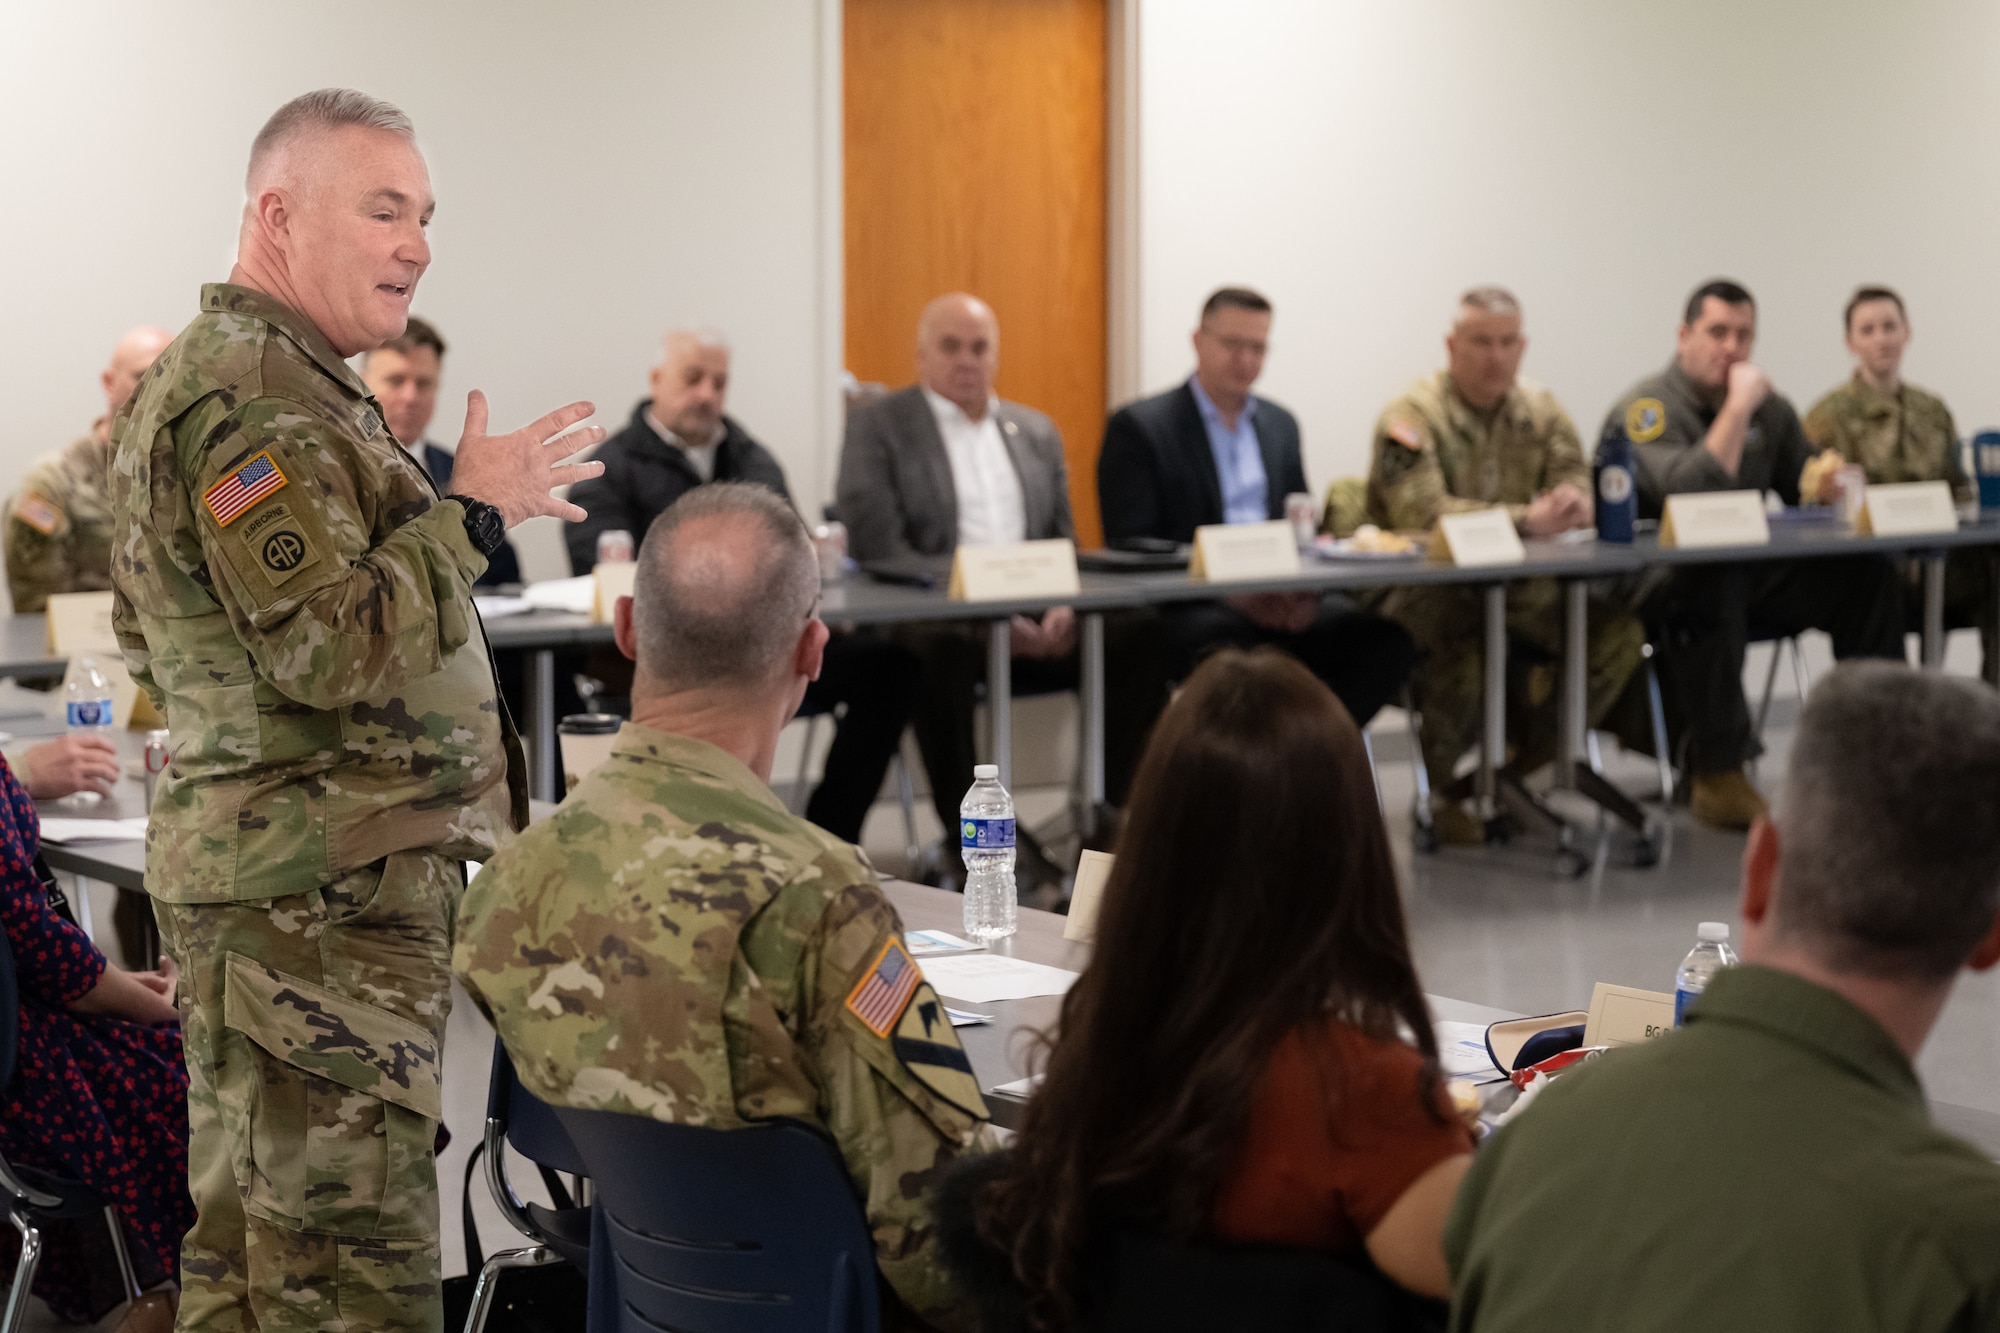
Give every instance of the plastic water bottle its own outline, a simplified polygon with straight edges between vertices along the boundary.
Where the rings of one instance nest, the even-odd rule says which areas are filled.
[[[997,765],[976,765],[973,784],[960,805],[961,852],[966,872],[963,918],[966,935],[985,944],[1011,936],[1017,929],[1017,898],[1014,874],[1016,834],[1015,810],[1011,797],[1000,781]]]
[[[1637,514],[1635,450],[1623,425],[1615,420],[1607,426],[1598,446],[1593,465],[1596,496],[1595,511],[1599,541],[1629,545],[1633,541]]]
[[[109,737],[113,720],[113,698],[108,681],[90,655],[73,656],[66,670],[63,687],[66,725],[71,734],[91,734]],[[64,799],[74,804],[93,804],[102,798],[96,792],[82,791]]]
[[[1675,1026],[1684,1023],[1687,1007],[1701,995],[1716,972],[1739,961],[1729,943],[1730,927],[1724,922],[1703,922],[1698,927],[1696,945],[1685,957],[1677,973],[1675,999]]]

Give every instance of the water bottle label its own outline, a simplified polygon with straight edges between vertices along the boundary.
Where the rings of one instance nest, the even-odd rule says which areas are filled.
[[[72,727],[87,727],[110,726],[112,722],[112,700],[80,700],[67,702],[67,724]]]
[[[1601,498],[1609,505],[1623,505],[1633,494],[1633,480],[1630,472],[1623,467],[1608,464],[1599,472],[1598,487]]]
[[[967,850],[1010,850],[1016,846],[1016,819],[1010,817],[991,819],[961,818],[961,848]]]
[[[1702,991],[1677,988],[1675,995],[1675,1014],[1674,1023],[1676,1027],[1682,1026],[1684,1022],[1687,1008],[1699,998]]]

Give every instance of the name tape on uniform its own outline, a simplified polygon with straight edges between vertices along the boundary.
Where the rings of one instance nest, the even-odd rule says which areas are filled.
[[[1189,579],[1214,583],[1245,581],[1298,575],[1300,569],[1297,538],[1289,521],[1278,520],[1258,523],[1205,525],[1196,529],[1189,569]]]
[[[1660,547],[1693,549],[1719,547],[1769,545],[1770,533],[1762,495],[1757,489],[1732,491],[1679,493],[1667,497],[1659,533]]]
[[[958,547],[955,552],[948,590],[950,599],[966,601],[996,601],[1072,597],[1081,593],[1075,546],[1068,538],[1057,538],[1006,544]]]
[[[1435,535],[1429,544],[1432,558],[1446,561],[1463,568],[1500,566],[1524,563],[1526,556],[1525,549],[1509,511],[1504,506],[1474,511],[1444,514],[1439,517]]]
[[[1856,523],[1858,534],[1897,537],[1956,531],[1958,524],[1957,509],[1949,484],[1942,480],[1897,484],[1867,485],[1863,493],[1863,504]]]
[[[1600,982],[1594,988],[1583,1041],[1584,1046],[1618,1046],[1638,1044],[1659,1037],[1674,1029],[1674,995]]]

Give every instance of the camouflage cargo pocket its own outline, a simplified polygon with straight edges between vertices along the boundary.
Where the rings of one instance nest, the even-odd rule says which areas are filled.
[[[247,1211],[300,1231],[359,1238],[434,1239],[437,1233],[436,1191],[429,1156],[441,1110],[440,1052],[428,1031],[396,1015],[231,952],[226,966],[225,1025],[247,1037],[258,1049],[248,1097],[250,1153]]]

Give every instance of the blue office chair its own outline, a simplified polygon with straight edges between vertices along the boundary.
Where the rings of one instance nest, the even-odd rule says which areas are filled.
[[[20,1252],[13,1283],[0,1317],[0,1333],[16,1333],[23,1319],[42,1248],[41,1224],[60,1220],[102,1216],[107,1225],[127,1299],[136,1301],[143,1295],[116,1212],[101,1195],[84,1184],[26,1167],[12,1167],[0,1156],[0,1206],[4,1206],[7,1219],[20,1235]],[[11,1081],[16,1064],[20,1013],[14,957],[4,933],[0,931],[0,1089]]]
[[[548,1182],[556,1170],[580,1177],[590,1174],[553,1108],[522,1087],[502,1042],[495,1040],[483,1147],[486,1177],[493,1197],[506,1220],[536,1243],[530,1246],[493,1254],[481,1267],[464,1333],[481,1333],[504,1270],[568,1262],[588,1274],[591,1239],[590,1208],[563,1206],[563,1193],[551,1184],[551,1193],[559,1205],[554,1209],[520,1199],[506,1173],[505,1150],[509,1145],[536,1164]]]
[[[673,1124],[617,1112],[558,1108],[556,1113],[596,1181],[589,1329],[599,1333],[877,1333],[880,1317],[873,1244],[860,1202],[837,1150],[821,1132],[788,1120],[729,1130]]]

